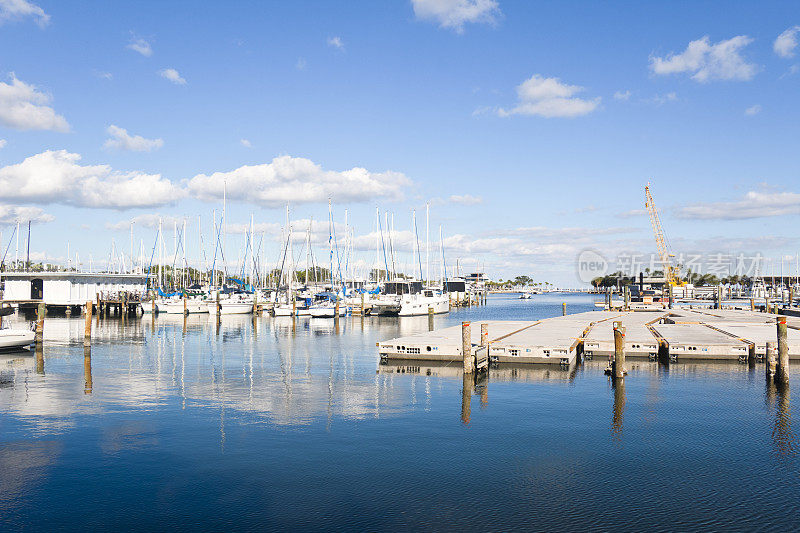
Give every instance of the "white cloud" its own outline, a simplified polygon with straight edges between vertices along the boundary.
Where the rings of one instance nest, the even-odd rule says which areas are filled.
[[[773,49],[776,54],[784,58],[792,58],[795,54],[795,49],[798,44],[797,37],[800,32],[800,26],[796,25],[787,29],[777,37],[773,44]]]
[[[630,218],[646,216],[649,214],[645,209],[634,209],[616,215],[622,218]]]
[[[108,80],[112,80],[113,78],[113,74],[109,72],[101,71],[95,71],[95,74],[98,78]]]
[[[46,213],[40,208],[35,207],[0,205],[0,225],[12,225],[18,222],[23,223],[31,222],[36,223],[46,223],[55,220],[54,216]]]
[[[38,91],[35,86],[27,84],[18,79],[12,72],[11,77],[11,84],[0,82],[0,124],[13,128],[23,130],[48,130],[65,132],[69,130],[69,125],[63,116],[56,114],[52,107],[46,106],[51,100],[50,96]]]
[[[249,148],[253,147],[252,146],[251,142],[247,139],[244,139],[244,138],[240,140],[240,144],[244,147]]]
[[[752,116],[757,114],[761,112],[762,108],[762,106],[758,104],[756,104],[744,110],[745,115]]]
[[[122,172],[113,170],[109,165],[81,166],[79,162],[82,156],[63,150],[45,152],[28,157],[20,163],[0,168],[0,200],[11,200],[45,204],[59,204],[83,207],[120,209],[157,206],[170,203],[182,197],[183,192],[159,174],[148,174],[141,172]]]
[[[436,22],[443,28],[449,28],[459,33],[463,33],[465,23],[486,23],[493,24],[501,14],[498,4],[496,0],[411,0],[416,18],[423,20],[432,20]]]
[[[344,44],[341,38],[337,36],[333,36],[335,37],[329,37],[327,40],[327,44],[332,47],[341,50],[345,49],[344,48]]]
[[[670,54],[665,58],[650,56],[650,68],[656,74],[663,75],[681,73],[692,73],[691,78],[698,82],[704,83],[715,80],[749,80],[754,77],[758,69],[757,65],[747,62],[741,55],[742,49],[752,42],[753,38],[742,35],[713,44],[708,36],[690,42],[685,51],[679,54]]]
[[[466,194],[464,195],[452,195],[449,197],[450,202],[463,205],[474,205],[482,203],[483,199],[480,197]]]
[[[628,101],[632,94],[630,90],[625,90],[627,91],[616,91],[613,96],[615,100]]]
[[[42,8],[26,0],[0,0],[0,24],[6,21],[20,19],[28,17],[32,17],[40,27],[46,26],[50,20],[50,16],[44,12]]]
[[[654,104],[657,106],[660,106],[666,103],[675,101],[677,100],[677,96],[675,92],[671,92],[666,94],[656,94],[649,98],[644,100],[644,102]]]
[[[227,198],[235,200],[246,201],[270,207],[277,207],[289,203],[301,203],[324,202],[331,198],[337,202],[359,202],[377,199],[393,200],[402,198],[404,189],[411,185],[411,181],[402,173],[391,171],[376,173],[357,167],[343,171],[325,170],[310,160],[288,156],[280,156],[265,164],[243,166],[229,172],[217,172],[210,175],[200,174],[192,178],[188,184],[188,192],[202,200],[218,200],[222,198],[224,186],[227,182]]]
[[[305,58],[301,57],[299,57],[296,62],[295,67],[296,69],[301,71],[306,69],[307,65]]]
[[[108,126],[107,132],[112,138],[106,140],[104,144],[104,148],[114,148],[122,150],[135,151],[150,151],[158,149],[162,147],[165,142],[161,139],[149,139],[136,135],[130,135],[126,130],[115,125]]]
[[[7,141],[4,139],[0,139],[0,149],[4,148],[7,144]]]
[[[126,47],[126,48],[134,51],[146,57],[152,56],[153,52],[151,45],[147,40],[134,36],[131,41]]]
[[[584,90],[581,86],[563,84],[558,78],[545,78],[536,74],[517,87],[518,101],[517,106],[509,110],[499,109],[498,114],[502,117],[516,114],[525,115],[536,115],[548,118],[559,117],[576,117],[590,113],[596,109],[600,102],[600,96],[590,100],[575,97],[574,95]]]
[[[800,214],[800,194],[788,192],[758,191],[748,191],[742,199],[733,201],[723,202],[700,203],[684,207],[677,210],[676,215],[682,218],[704,220],[739,220]]]
[[[162,77],[170,81],[175,84],[180,85],[186,85],[186,80],[180,76],[177,70],[170,68],[166,69],[162,69],[159,73]]]

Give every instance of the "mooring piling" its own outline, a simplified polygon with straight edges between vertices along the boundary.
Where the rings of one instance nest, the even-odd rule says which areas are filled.
[[[789,364],[788,341],[787,325],[785,316],[779,316],[777,320],[778,360],[777,373],[778,378],[783,382],[788,382],[789,376]]]
[[[46,306],[43,302],[38,305],[37,312],[37,320],[35,330],[35,340],[37,344],[41,344],[43,339],[43,333],[44,323],[46,312]]]
[[[566,316],[567,314],[567,306],[566,302],[563,302],[562,305],[562,316]]]
[[[484,348],[488,347],[488,323],[481,323],[480,328],[480,347]]]
[[[464,374],[471,374],[474,370],[474,365],[472,353],[471,330],[471,326],[469,321],[462,321],[462,347],[463,369]]]
[[[93,310],[93,301],[87,301],[85,305],[85,323],[84,340],[84,344],[90,344],[91,342],[92,318]]]
[[[428,330],[433,332],[434,328],[434,310],[432,306],[429,306],[427,311],[428,321]]]
[[[766,377],[769,381],[774,378],[776,374],[777,362],[777,348],[775,342],[770,341],[766,343]]]
[[[613,374],[614,378],[623,378],[627,371],[625,367],[625,328],[620,320],[613,322],[614,340],[614,355]]]

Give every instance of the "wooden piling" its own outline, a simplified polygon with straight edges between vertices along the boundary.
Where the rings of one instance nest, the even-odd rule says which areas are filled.
[[[188,315],[188,300],[187,295],[184,291],[183,295],[183,312],[184,316]]]
[[[788,307],[791,308],[793,304],[794,298],[794,286],[790,284],[788,296],[789,298],[788,303]]]
[[[486,323],[481,323],[481,328],[480,332],[481,334],[480,339],[480,343],[481,347],[488,347],[488,324]]]
[[[84,340],[84,344],[90,344],[91,342],[92,319],[92,315],[93,301],[87,301],[85,305],[85,323]]]
[[[36,372],[39,374],[44,374],[44,365],[43,346],[43,342],[36,342],[35,348],[35,352]]]
[[[788,382],[789,376],[789,361],[788,346],[786,316],[778,316],[777,321],[778,359],[777,375],[781,382]]]
[[[428,319],[428,327],[429,331],[433,331],[434,329],[434,310],[432,306],[429,306],[428,309],[427,313]]]
[[[37,343],[41,343],[43,339],[43,333],[44,323],[46,312],[46,306],[43,302],[38,305],[37,312],[37,320],[35,330],[35,340]]]
[[[766,343],[766,377],[769,381],[775,377],[777,368],[777,350],[776,343],[770,341]]]
[[[93,386],[92,376],[91,359],[91,345],[84,345],[84,375],[85,381],[84,394],[91,394]]]
[[[253,310],[253,315],[256,316],[258,315],[258,293],[255,289],[254,291]]]
[[[769,297],[765,297],[765,312],[770,313],[770,301]]]
[[[567,305],[565,301],[563,304],[562,302],[562,316],[566,316],[567,314]]]
[[[462,321],[462,347],[463,369],[464,374],[469,374],[473,373],[475,365],[474,364],[472,352],[471,333],[471,326],[469,321]]]
[[[625,334],[626,330],[621,321],[613,322],[614,339],[615,351],[614,355],[613,374],[614,378],[623,378],[627,371],[625,367],[625,354],[624,350],[625,342]]]
[[[340,304],[338,295],[337,295],[335,300],[334,309],[334,318],[337,323],[339,319]]]
[[[361,291],[360,297],[361,303],[361,307],[360,311],[362,317],[365,316],[365,293]]]
[[[292,296],[292,316],[295,317],[297,316],[297,303],[296,296]]]
[[[750,298],[750,310],[753,311],[755,310],[755,300],[754,298]]]

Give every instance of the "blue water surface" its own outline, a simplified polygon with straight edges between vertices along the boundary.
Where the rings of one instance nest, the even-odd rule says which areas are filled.
[[[4,355],[0,360],[0,528],[5,531],[98,530],[538,530],[542,531],[611,530],[797,530],[800,526],[800,473],[791,392],[800,386],[794,372],[789,387],[777,387],[766,382],[763,367],[729,363],[677,363],[670,366],[629,360],[630,372],[622,386],[611,386],[602,361],[588,361],[571,370],[540,366],[495,368],[475,383],[463,381],[459,366],[379,365],[375,342],[427,330],[427,318],[347,317],[335,328],[332,320],[225,316],[218,331],[212,318],[163,316],[126,322],[106,318],[96,323],[90,354],[83,349],[83,318],[47,318],[42,370],[32,355]],[[436,316],[436,328],[479,319],[532,319],[560,315],[563,301],[571,313],[594,309],[592,296],[549,294],[526,300],[492,294],[487,305]],[[86,355],[90,355],[91,384],[87,383]]]

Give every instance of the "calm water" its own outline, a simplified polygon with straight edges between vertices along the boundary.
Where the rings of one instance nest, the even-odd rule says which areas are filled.
[[[0,529],[9,530],[361,529],[564,530],[797,530],[800,526],[800,464],[790,391],[800,390],[796,373],[787,391],[766,387],[762,364],[752,369],[740,364],[676,364],[669,367],[633,361],[624,387],[612,388],[599,360],[568,371],[526,367],[499,369],[466,389],[457,366],[411,368],[377,364],[376,341],[427,329],[427,319],[346,318],[335,331],[331,320],[300,319],[293,331],[291,320],[225,316],[219,330],[206,318],[163,317],[128,322],[101,320],[91,350],[91,390],[86,390],[82,319],[49,318],[45,326],[44,373],[38,373],[33,356],[0,358]],[[488,305],[436,318],[436,327],[456,324],[465,319],[526,319],[559,315],[564,300],[572,313],[593,308],[590,296],[542,296],[530,301],[493,296]]]

